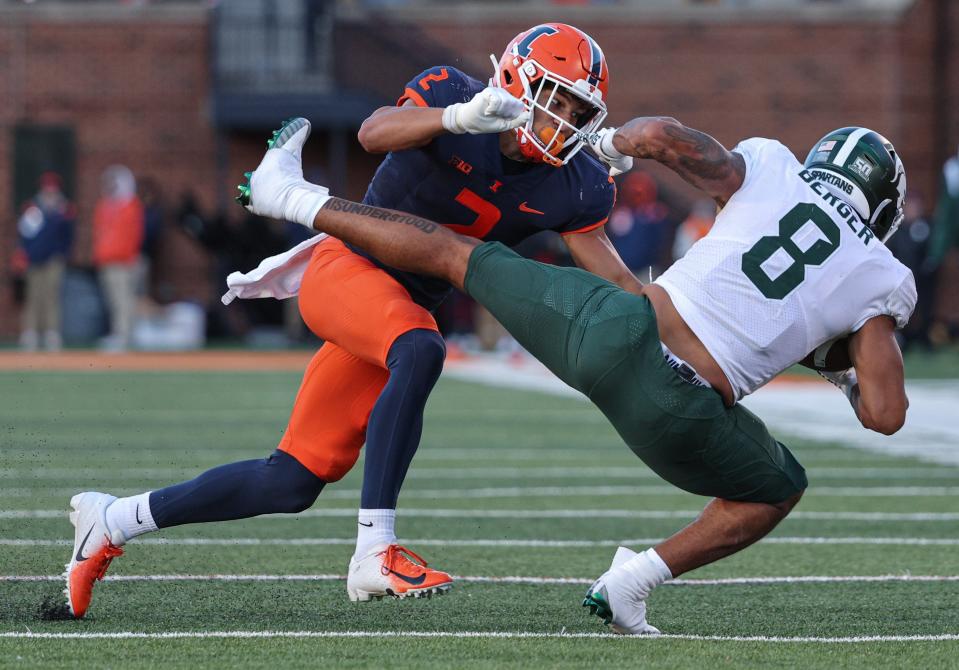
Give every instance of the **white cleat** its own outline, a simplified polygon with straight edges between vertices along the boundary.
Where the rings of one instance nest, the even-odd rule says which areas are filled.
[[[89,607],[95,582],[102,579],[113,558],[123,554],[122,546],[126,539],[121,531],[111,532],[107,526],[105,517],[106,509],[117,499],[113,496],[96,492],[84,492],[72,497],[70,504],[74,511],[68,516],[75,529],[75,540],[70,562],[65,567],[67,605],[71,614],[76,618],[82,618]]]
[[[423,559],[409,550],[397,544],[380,544],[359,560],[351,560],[347,580],[347,589],[350,600],[354,602],[363,602],[388,596],[402,599],[408,596],[420,598],[444,594],[452,587],[452,579],[449,574],[429,568]]]
[[[660,635],[661,631],[647,623],[645,599],[648,595],[636,583],[635,577],[623,565],[638,554],[625,547],[619,547],[608,570],[591,585],[583,602],[583,606],[589,608],[590,613],[600,617],[615,632],[622,635]]]
[[[268,142],[268,149],[258,167],[251,173],[245,173],[248,183],[237,186],[241,194],[236,199],[252,213],[265,217],[296,222],[311,228],[316,213],[330,197],[328,189],[305,181],[302,168],[302,149],[311,132],[310,122],[304,118],[294,118],[286,121]]]
[[[615,553],[610,567],[611,569],[616,568],[637,555],[637,552],[627,547],[620,546]]]

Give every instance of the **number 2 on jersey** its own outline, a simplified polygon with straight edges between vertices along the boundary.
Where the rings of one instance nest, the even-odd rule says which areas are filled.
[[[840,229],[827,213],[817,206],[809,203],[798,203],[779,222],[779,234],[775,236],[764,236],[742,256],[742,271],[766,298],[781,300],[804,281],[806,266],[820,266],[838,249],[840,242]],[[791,238],[808,222],[814,224],[825,235],[826,239],[819,239],[804,251]],[[782,249],[794,261],[773,280],[762,266]]]

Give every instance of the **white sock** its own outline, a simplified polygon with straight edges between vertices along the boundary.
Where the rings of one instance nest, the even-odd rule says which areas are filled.
[[[655,587],[674,577],[667,565],[652,547],[643,552],[639,553],[621,566],[636,578],[638,587],[647,596]]]
[[[375,546],[381,544],[392,544],[396,541],[395,529],[395,517],[396,511],[392,509],[360,509],[358,516],[358,526],[357,541],[354,558],[358,559],[364,556]]]
[[[151,513],[149,501],[150,491],[136,496],[120,498],[113,502],[106,510],[106,520],[108,528],[112,531],[120,530],[127,541],[142,534],[158,530]]]

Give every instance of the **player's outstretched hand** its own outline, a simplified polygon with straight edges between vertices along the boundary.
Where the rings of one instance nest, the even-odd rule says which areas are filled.
[[[633,157],[622,154],[613,146],[613,137],[617,128],[605,128],[585,136],[588,143],[596,155],[609,166],[609,176],[615,176],[629,171],[633,165]]]
[[[443,126],[448,132],[456,134],[474,134],[497,133],[515,128],[526,123],[530,115],[523,103],[504,89],[491,86],[476,94],[468,103],[456,103],[445,108],[442,117]]]
[[[255,171],[246,173],[247,182],[238,186],[240,193],[236,200],[254,214],[270,218],[296,222],[309,228],[313,228],[313,221],[317,212],[330,198],[329,189],[304,181],[302,169],[302,149],[310,133],[311,127],[309,121],[303,118],[288,119],[268,142],[268,151]]]

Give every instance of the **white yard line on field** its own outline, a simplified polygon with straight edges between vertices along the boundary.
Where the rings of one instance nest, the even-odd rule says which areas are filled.
[[[586,477],[633,480],[638,479],[660,480],[657,474],[643,467],[574,466],[560,467],[546,467],[532,464],[528,467],[413,467],[407,479],[455,480],[488,479],[520,479],[529,480],[559,478],[574,478],[580,480]],[[37,467],[33,468],[0,468],[0,480],[7,479],[22,483],[55,479],[111,481],[119,482],[157,478],[182,479],[196,475],[195,471],[182,468],[133,468],[111,469],[82,468],[78,469]],[[816,480],[836,479],[877,480],[918,479],[946,479],[959,483],[959,469],[895,465],[886,467],[806,467],[807,475]],[[544,450],[543,457],[548,457],[548,453]]]
[[[858,583],[891,582],[959,582],[959,575],[908,575],[804,576],[750,577],[703,579],[674,579],[663,584],[670,586],[711,586],[734,585]],[[187,574],[155,574],[151,575],[122,575],[106,576],[103,581],[118,582],[165,582],[188,581],[239,582],[270,582],[274,581],[311,582],[342,581],[346,579],[346,575],[328,574],[211,574],[207,575]],[[467,583],[512,584],[523,585],[590,585],[595,578],[544,577],[526,576],[457,576],[452,579]],[[55,575],[10,575],[0,576],[0,582],[54,582],[63,580],[63,574]]]
[[[102,639],[120,640],[133,639],[253,639],[276,638],[428,638],[479,639],[593,639],[623,640],[617,644],[631,644],[625,640],[633,641],[637,644],[653,644],[657,641],[678,640],[728,642],[787,643],[849,643],[952,641],[959,640],[959,634],[943,634],[891,636],[814,637],[810,636],[718,636],[683,634],[666,634],[655,636],[619,636],[608,633],[547,633],[520,631],[514,632],[488,631],[247,631],[179,631],[146,633],[129,631],[119,632],[36,633],[28,631],[0,632],[0,638],[13,639],[60,639],[69,640]]]
[[[694,519],[701,510],[556,509],[545,510],[399,508],[398,517],[441,519],[596,519]],[[959,520],[959,512],[881,512],[833,511],[795,511],[788,516],[785,523],[791,520],[835,520],[879,523],[895,521],[950,522]],[[249,520],[273,522],[279,519],[314,518],[355,518],[358,510],[351,508],[318,508],[305,511],[295,515],[265,515]],[[68,510],[36,509],[20,509],[16,510],[0,510],[0,519],[67,519]]]
[[[131,631],[119,632],[38,633],[17,631],[13,632],[0,632],[0,638],[27,639],[62,639],[69,640],[102,639],[120,640],[131,639],[251,639],[274,638],[420,638],[487,639],[595,639],[622,640],[621,644],[628,644],[627,640],[642,644],[671,640],[730,642],[787,643],[848,643],[951,641],[959,640],[959,634],[943,634],[896,636],[858,636],[844,637],[780,636],[717,636],[682,634],[664,634],[656,636],[619,636],[609,633],[546,633],[519,631],[515,632],[487,631],[240,631],[185,631],[148,633]]]
[[[623,485],[619,486],[563,486],[426,489],[408,488],[403,491],[403,500],[418,499],[469,499],[541,497],[590,497],[613,496],[672,495],[686,496],[691,495],[671,485]],[[814,493],[818,497],[948,497],[959,496],[959,486],[817,486]],[[45,495],[58,495],[69,496],[78,492],[76,487],[39,488],[11,488],[0,490],[0,497],[28,498],[35,497],[41,492]],[[323,494],[326,500],[360,500],[360,489],[336,489]],[[115,495],[126,492],[135,493],[132,489],[113,490]]]
[[[507,539],[447,539],[425,538],[403,540],[408,543],[419,546],[454,547],[569,548],[610,547],[636,545],[653,545],[661,542],[663,538],[642,538],[591,540]],[[160,546],[352,546],[356,544],[356,538],[313,537],[309,538],[169,538],[143,538],[135,541],[133,545]],[[758,542],[763,545],[877,545],[900,546],[959,546],[959,538],[873,537],[783,537],[766,537]],[[15,547],[39,547],[72,546],[73,541],[68,539],[22,539],[0,538],[0,546]]]

